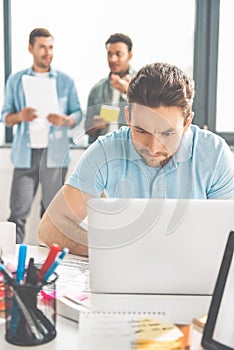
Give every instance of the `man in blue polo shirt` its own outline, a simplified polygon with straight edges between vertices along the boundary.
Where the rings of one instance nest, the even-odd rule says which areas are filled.
[[[6,85],[5,99],[2,111],[2,119],[6,126],[15,128],[11,157],[14,167],[14,171],[11,191],[10,206],[11,212],[8,220],[16,223],[16,242],[21,244],[25,236],[25,223],[31,209],[33,200],[40,181],[42,194],[41,209],[41,217],[51,200],[64,183],[65,178],[70,160],[69,151],[70,148],[68,130],[79,124],[82,118],[82,114],[76,88],[74,82],[69,76],[62,72],[51,67],[51,63],[53,58],[53,37],[47,29],[43,28],[36,28],[29,34],[29,44],[28,48],[33,57],[33,63],[31,67],[11,75],[8,79]],[[25,78],[35,82],[38,86],[39,81],[53,83],[56,89],[58,102],[58,110],[55,111],[53,106],[46,115],[39,114],[34,105],[27,105],[25,92],[23,82]],[[46,109],[44,107],[45,102],[41,102],[41,111]],[[37,103],[40,103],[40,94],[37,95]],[[46,93],[41,88],[41,94]]]
[[[104,192],[105,196],[116,198],[123,197],[127,198],[144,197],[150,198],[227,199],[234,198],[234,161],[232,153],[224,140],[215,134],[191,124],[193,117],[192,106],[194,95],[194,82],[190,77],[175,66],[164,63],[155,63],[143,67],[130,82],[128,93],[129,107],[126,107],[126,118],[128,126],[99,138],[83,155],[67,182],[50,205],[40,224],[38,233],[40,241],[48,245],[56,242],[69,247],[72,252],[79,254],[87,254],[87,233],[79,226],[87,214],[87,200],[93,197],[100,197]]]

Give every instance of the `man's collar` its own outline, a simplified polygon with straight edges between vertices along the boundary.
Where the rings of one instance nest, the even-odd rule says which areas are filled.
[[[182,162],[186,161],[191,157],[193,142],[193,134],[191,128],[189,127],[187,131],[184,133],[180,146],[178,150],[174,156],[175,161],[178,162]]]
[[[48,72],[50,77],[56,77],[57,75],[57,71],[51,67],[49,72]],[[31,67],[27,70],[27,74],[30,75],[34,75],[34,72],[32,67]]]

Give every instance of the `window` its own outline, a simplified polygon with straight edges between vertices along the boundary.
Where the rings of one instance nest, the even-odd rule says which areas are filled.
[[[192,74],[193,68],[193,45],[195,0],[164,0],[160,1],[146,0],[143,8],[141,3],[119,0],[114,11],[110,9],[110,2],[106,0],[101,0],[97,2],[90,0],[80,3],[77,11],[77,0],[63,1],[59,0],[41,0],[35,12],[35,2],[31,0],[11,0],[12,12],[12,72],[17,71],[31,65],[32,59],[27,49],[29,32],[36,27],[47,27],[55,37],[53,66],[69,74],[75,79],[82,107],[85,110],[89,91],[94,83],[95,83],[109,72],[106,60],[105,42],[110,35],[116,32],[123,32],[130,36],[133,42],[133,54],[132,65],[136,70],[145,64],[157,61],[167,61],[175,64]]]
[[[132,67],[137,70],[143,65],[157,61],[165,61],[175,64],[192,75],[193,71],[193,46],[194,32],[195,0],[146,0],[143,8],[141,3],[119,0],[114,10],[110,9],[110,2],[106,0],[101,0],[97,2],[90,0],[80,3],[77,11],[77,0],[69,0],[69,3],[61,0],[41,0],[35,12],[35,1],[29,0],[11,0],[12,44],[12,73],[30,66],[33,61],[28,50],[28,38],[30,31],[36,27],[47,27],[54,36],[54,58],[52,63],[54,67],[68,73],[75,81],[82,108],[85,111],[89,91],[98,80],[107,75],[109,71],[106,58],[105,42],[110,35],[116,32],[123,32],[130,36],[133,42],[133,52]]]
[[[234,132],[234,112],[231,104],[233,100],[234,96],[234,73],[233,66],[234,62],[233,41],[234,24],[233,21],[233,5],[232,1],[221,0],[220,5],[220,13],[219,36],[218,59],[217,93],[217,109],[216,128],[218,132]]]

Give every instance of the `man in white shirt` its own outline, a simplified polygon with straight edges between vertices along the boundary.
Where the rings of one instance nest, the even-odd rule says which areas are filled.
[[[79,124],[82,118],[82,113],[75,85],[72,79],[64,73],[51,67],[51,63],[53,58],[53,37],[47,29],[43,28],[36,28],[29,34],[29,44],[28,48],[33,57],[33,66],[18,72],[10,75],[6,84],[5,99],[2,111],[2,119],[7,127],[15,127],[13,140],[11,157],[14,167],[14,171],[11,191],[10,206],[11,212],[8,220],[16,223],[16,239],[17,243],[21,243],[24,239],[25,235],[25,226],[26,220],[30,212],[33,200],[40,182],[42,193],[41,208],[41,217],[52,199],[64,182],[70,160],[69,151],[70,147],[69,140],[68,129],[74,127]],[[25,77],[31,79],[40,80],[49,79],[51,83],[55,84],[58,102],[58,111],[50,110],[47,115],[40,115],[39,111],[33,106],[26,105],[26,100],[24,82]],[[41,99],[40,96],[46,91],[42,91],[38,96],[36,102],[40,104]]]

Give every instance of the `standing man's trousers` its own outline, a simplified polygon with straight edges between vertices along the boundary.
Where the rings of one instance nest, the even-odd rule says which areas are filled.
[[[16,222],[16,243],[22,243],[25,236],[25,226],[27,217],[29,216],[32,205],[39,183],[41,184],[41,191],[42,193],[40,218],[43,215],[50,202],[64,183],[67,172],[67,168],[47,168],[46,163],[46,159],[47,149],[32,149],[32,164],[30,169],[21,169],[15,168],[14,170],[11,190],[10,203],[10,208],[11,212],[8,221]]]

